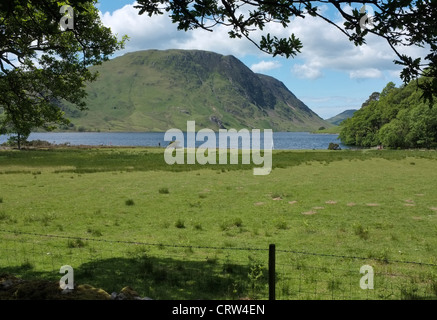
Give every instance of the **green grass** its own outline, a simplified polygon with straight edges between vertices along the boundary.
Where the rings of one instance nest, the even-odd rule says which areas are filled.
[[[402,260],[437,265],[437,153],[433,151],[377,151],[275,151],[273,155],[273,172],[266,176],[254,176],[250,165],[188,165],[170,166],[164,163],[162,150],[142,148],[66,149],[0,152],[0,239],[0,274],[6,272],[26,277],[35,277],[59,280],[59,267],[68,264],[75,268],[75,281],[94,285],[111,292],[128,285],[142,294],[157,299],[213,299],[266,298],[267,249],[271,243],[277,244],[277,297],[285,299],[307,299],[332,297],[341,299],[346,292],[355,298],[366,299],[370,293],[359,288],[360,266],[366,264],[374,265],[376,284],[371,297],[385,299],[398,298],[388,288],[394,288],[405,298],[421,298],[424,284],[432,292],[436,287],[436,268],[413,264],[395,263]],[[384,285],[392,278],[398,279],[400,283]],[[384,278],[380,273],[396,275]],[[53,235],[47,238],[32,234]]]

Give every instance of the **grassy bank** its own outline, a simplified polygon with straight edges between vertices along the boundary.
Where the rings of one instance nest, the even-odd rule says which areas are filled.
[[[358,287],[360,265],[368,263],[381,270],[406,277],[420,275],[433,293],[436,286],[435,267],[418,271],[416,264],[396,264],[395,261],[409,261],[421,264],[437,264],[437,153],[433,151],[349,151],[275,151],[273,155],[273,172],[266,176],[253,176],[250,165],[168,165],[164,162],[163,149],[141,148],[67,148],[62,149],[15,151],[0,151],[0,236],[1,240],[0,271],[26,277],[60,279],[59,267],[70,264],[75,270],[75,281],[101,287],[109,292],[128,284],[142,294],[157,299],[211,299],[266,298],[266,249],[273,242],[278,250],[278,289],[283,299],[297,299],[324,298],[314,294],[314,283],[322,294],[344,294],[353,283],[353,298],[365,298],[369,293]],[[413,297],[422,284],[409,282],[405,290],[406,297]],[[375,298],[392,298],[386,288],[372,291]],[[332,276],[350,269],[357,270],[352,279],[343,275]],[[300,282],[293,277],[306,270]]]

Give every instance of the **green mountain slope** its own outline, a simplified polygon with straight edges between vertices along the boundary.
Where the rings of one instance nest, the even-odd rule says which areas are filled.
[[[125,54],[92,68],[100,73],[98,80],[87,86],[88,97],[86,101],[89,110],[80,112],[72,106],[66,104],[62,106],[74,126],[74,130],[105,131],[165,131],[171,128],[185,129],[187,120],[196,120],[196,129],[209,128],[216,130],[220,128],[256,128],[263,129],[270,128],[276,131],[310,131],[321,126],[330,127],[329,123],[320,118],[286,88],[283,83],[271,77],[254,73],[240,61],[232,56],[225,56],[210,52],[194,50],[149,50]]]
[[[349,118],[352,117],[357,110],[355,109],[349,109],[351,110],[346,110],[340,113],[335,116],[328,119],[326,119],[326,121],[334,125],[340,125],[340,123]]]

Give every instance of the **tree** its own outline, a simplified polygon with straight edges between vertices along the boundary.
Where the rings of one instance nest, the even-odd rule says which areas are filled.
[[[252,34],[256,29],[263,30],[268,23],[280,23],[285,29],[293,18],[299,19],[308,16],[317,17],[332,25],[356,45],[364,45],[367,34],[373,34],[385,39],[398,57],[394,62],[404,67],[401,76],[405,83],[426,75],[428,80],[421,83],[423,98],[432,104],[433,95],[437,94],[437,21],[437,7],[434,0],[379,0],[357,1],[334,0],[183,0],[138,0],[135,7],[139,9],[139,14],[146,13],[150,16],[169,12],[173,22],[177,24],[177,29],[185,31],[198,28],[211,31],[218,25],[229,26],[229,37],[234,38],[240,38],[244,37],[255,44],[259,49],[274,56],[279,55],[290,57],[296,56],[302,48],[302,42],[293,34],[288,38],[280,38],[266,34],[262,36],[259,42],[254,40]],[[423,60],[419,57],[412,57],[400,53],[397,48],[401,46],[423,46],[430,50]],[[318,4],[328,5],[339,13],[344,20],[343,25],[336,24],[329,16],[316,8]],[[374,14],[371,18],[366,12],[365,6],[371,6],[374,10]],[[345,5],[359,5],[350,12],[345,9]]]
[[[379,100],[371,101],[367,106],[356,111],[352,117],[343,122],[341,131],[339,137],[344,144],[368,147],[376,146],[382,143],[384,146],[394,148],[435,148],[437,145],[437,103],[431,108],[421,100],[421,89],[417,89],[418,85],[416,81],[412,81],[407,85],[397,89],[391,82],[382,91]],[[420,77],[419,84],[423,80]]]
[[[82,110],[87,108],[83,100],[86,96],[85,82],[95,81],[97,74],[90,71],[88,66],[100,64],[117,50],[123,48],[126,37],[119,41],[109,28],[102,26],[96,6],[97,0],[76,0],[64,1],[42,0],[11,0],[0,4],[0,108],[4,110],[0,118],[0,133],[15,133],[19,149],[33,128],[53,129],[60,124],[69,124],[59,106],[61,100],[69,101]]]
[[[362,104],[361,108],[363,108],[370,104],[370,102],[374,101],[378,101],[380,97],[380,93],[378,92],[373,92],[366,101]]]

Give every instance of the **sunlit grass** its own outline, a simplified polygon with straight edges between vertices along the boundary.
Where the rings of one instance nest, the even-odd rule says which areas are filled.
[[[274,169],[268,176],[253,176],[251,166],[212,166],[188,165],[177,168],[164,164],[162,151],[137,148],[129,149],[109,149],[0,152],[0,228],[13,233],[0,233],[5,248],[10,248],[15,231],[68,237],[43,239],[26,236],[30,248],[24,250],[30,254],[33,250],[46,252],[44,258],[31,260],[31,268],[19,268],[24,262],[13,256],[0,255],[0,270],[26,274],[36,270],[56,280],[61,265],[70,264],[79,269],[82,279],[108,290],[116,286],[113,281],[131,281],[138,291],[161,298],[187,298],[215,285],[205,280],[201,286],[191,282],[190,267],[203,268],[205,262],[211,270],[201,274],[206,279],[209,273],[220,274],[225,266],[239,276],[223,286],[220,298],[233,298],[250,294],[250,289],[243,286],[251,269],[256,267],[259,260],[265,261],[267,253],[226,249],[235,247],[267,249],[270,243],[274,243],[278,249],[334,255],[355,256],[383,261],[400,260],[437,264],[437,154],[431,151],[300,151],[276,152],[273,156]],[[114,273],[110,265],[128,268],[129,261],[141,270],[153,269],[145,282],[114,276],[103,279],[89,266],[99,261]],[[126,254],[139,246],[117,244],[117,240],[156,244],[145,248],[147,259]],[[175,271],[184,278],[184,286],[198,288],[169,295],[177,281],[172,275]],[[329,264],[319,256],[304,258],[306,266]],[[333,290],[343,285],[331,279],[326,288]],[[226,248],[219,250],[195,249],[209,247]],[[194,266],[182,266],[182,261],[190,261]],[[237,264],[248,267],[237,272]],[[204,297],[218,298],[211,292]],[[290,290],[282,283],[284,293]],[[280,263],[292,263],[287,258]],[[404,272],[414,272],[408,266]],[[233,286],[239,294],[233,295]],[[16,246],[26,246],[25,241]],[[169,267],[169,260],[176,264]],[[182,247],[172,249],[171,245]]]

